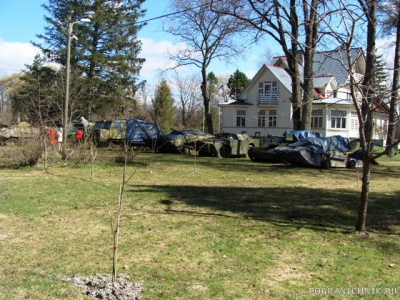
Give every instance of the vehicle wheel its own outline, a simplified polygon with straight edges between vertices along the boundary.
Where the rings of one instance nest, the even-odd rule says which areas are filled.
[[[190,148],[187,146],[183,146],[183,151],[185,155],[190,155]]]
[[[325,159],[322,163],[323,164],[321,164],[324,169],[331,169],[332,165],[331,167],[331,161],[329,159]]]
[[[222,158],[229,158],[231,155],[231,151],[230,147],[226,146],[222,146],[219,151],[219,156]]]
[[[348,163],[348,168],[353,169],[357,168],[356,167],[356,161],[354,160],[350,160]]]
[[[253,147],[255,146],[249,145],[247,152],[247,157],[251,159],[252,161],[253,159],[253,153],[255,148]]]

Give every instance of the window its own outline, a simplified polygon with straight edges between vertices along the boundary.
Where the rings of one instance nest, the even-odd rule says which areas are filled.
[[[244,110],[237,110],[236,126],[239,127],[245,127],[245,125],[246,111]]]
[[[276,81],[267,81],[265,82],[259,82],[259,94],[279,94],[278,87],[278,82]]]
[[[265,110],[259,110],[258,113],[258,127],[265,127],[266,123]]]
[[[317,109],[319,110],[312,110],[311,123],[311,127],[314,128],[322,128],[323,126],[323,110],[321,109]]]
[[[268,125],[268,127],[276,127],[277,123],[276,125],[277,119],[277,111],[275,110],[269,110]]]
[[[331,113],[331,128],[346,128],[346,118],[347,114],[346,111],[338,110],[332,110]]]
[[[350,127],[351,125],[351,130],[358,130],[359,128],[359,122],[358,117],[356,112],[351,112],[351,122]]]

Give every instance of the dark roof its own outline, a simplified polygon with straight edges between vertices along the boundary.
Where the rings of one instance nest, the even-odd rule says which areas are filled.
[[[235,100],[237,101],[226,103],[221,103],[220,106],[235,106],[239,105],[246,106],[250,106],[254,105],[248,102],[243,101],[245,100]]]
[[[336,80],[339,85],[343,85],[347,80],[349,76],[348,69],[348,61],[346,51],[339,48],[335,50],[323,52],[316,52],[314,58],[313,70],[315,75],[315,77],[328,76],[330,75],[335,77]],[[353,48],[350,52],[353,62],[357,60],[363,52],[361,48]]]

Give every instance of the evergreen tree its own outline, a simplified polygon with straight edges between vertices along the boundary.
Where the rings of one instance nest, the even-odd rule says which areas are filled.
[[[152,101],[153,109],[153,118],[154,122],[158,123],[160,127],[162,132],[165,133],[169,132],[171,127],[173,127],[175,120],[175,113],[174,100],[172,96],[171,90],[166,81],[162,80],[160,84],[157,86],[156,91],[155,97]]]
[[[239,96],[243,89],[246,87],[250,80],[247,77],[245,73],[241,72],[237,69],[234,74],[231,75],[228,81],[228,86],[230,90],[230,96],[235,99]]]
[[[133,101],[138,87],[138,75],[144,60],[138,57],[141,50],[141,43],[137,39],[137,33],[141,26],[137,24],[137,19],[143,16],[145,12],[139,8],[145,0],[48,0],[48,4],[42,5],[51,17],[45,17],[47,24],[44,35],[37,36],[45,42],[36,45],[44,52],[48,60],[53,61],[65,66],[66,60],[67,28],[69,23],[73,23],[73,36],[71,42],[71,56],[70,60],[71,72],[75,74],[75,78],[85,76],[88,87],[86,94],[80,94],[81,102],[85,104],[89,116],[93,110],[101,115],[110,110],[118,110],[123,111],[124,106]],[[91,22],[83,24],[79,22],[82,18],[90,18]]]
[[[43,121],[48,125],[54,125],[55,121],[59,115],[60,111],[58,105],[62,100],[57,92],[58,91],[57,86],[58,74],[54,69],[44,65],[43,59],[37,55],[32,65],[26,65],[28,71],[21,78],[21,83],[20,87],[14,90],[11,96],[11,103],[14,115],[20,116],[21,120],[28,121],[38,126]]]
[[[384,59],[383,60],[383,55],[377,55],[376,64],[376,93],[378,97],[379,100],[382,100],[386,102],[386,103],[391,100],[389,100],[390,94],[388,82],[389,80],[389,74],[387,70],[386,69],[386,63]]]

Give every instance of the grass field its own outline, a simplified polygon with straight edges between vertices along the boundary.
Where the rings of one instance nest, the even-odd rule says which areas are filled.
[[[282,164],[255,163],[245,158],[220,159],[209,157],[196,158],[183,155],[140,153],[128,164],[128,174],[135,173],[125,188],[120,234],[118,273],[129,275],[133,281],[144,281],[143,299],[395,299],[400,297],[400,160],[382,158],[380,166],[373,166],[366,233],[354,232],[361,186],[361,170],[339,169],[326,170],[296,167]],[[0,299],[86,299],[81,290],[64,280],[75,275],[111,274],[113,245],[109,215],[115,213],[123,166],[109,153],[98,154],[94,169],[94,178],[91,179],[91,166],[70,161],[63,162],[50,157],[48,170],[44,170],[41,166],[30,168],[0,168]]]

